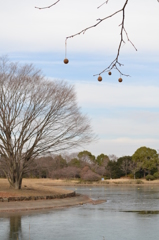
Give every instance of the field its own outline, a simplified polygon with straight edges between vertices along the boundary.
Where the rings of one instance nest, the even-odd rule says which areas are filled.
[[[49,179],[23,179],[22,188],[21,190],[16,190],[12,188],[10,188],[10,186],[7,180],[8,179],[0,179],[0,197],[19,197],[38,196],[44,196],[53,195],[66,194],[70,192],[71,191],[65,190],[63,189],[59,187],[59,188],[55,185],[54,187],[53,181]],[[51,186],[48,185],[51,183]]]

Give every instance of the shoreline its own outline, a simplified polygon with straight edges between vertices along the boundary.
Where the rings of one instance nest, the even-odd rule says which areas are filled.
[[[153,188],[154,187],[159,186],[159,180],[147,181],[143,179],[139,180],[129,179],[115,179],[100,181],[101,182],[82,183],[77,180],[63,180],[41,179],[24,179],[23,183],[22,190],[18,190],[10,189],[8,183],[6,179],[0,179],[0,199],[5,198],[6,201],[0,201],[0,216],[6,214],[25,212],[27,213],[33,211],[33,212],[37,211],[39,212],[56,209],[66,208],[86,204],[94,204],[92,205],[101,204],[107,200],[93,200],[87,196],[75,193],[76,189],[72,190],[67,190],[63,187],[77,187],[75,188],[82,187],[120,187],[149,187]]]
[[[72,207],[74,206],[81,205],[88,203],[92,203],[92,200],[87,196],[82,195],[78,196],[75,196],[75,197],[59,199],[47,200],[26,201],[18,202],[18,205],[17,202],[7,202],[0,203],[0,215],[6,213],[16,213],[34,211],[57,209]]]
[[[19,197],[21,196],[15,197],[11,196],[7,197],[0,197],[0,202],[14,202],[25,201],[29,201],[34,200],[32,201],[39,200],[44,200],[59,199],[74,197],[76,196],[76,194],[74,190],[73,192],[71,192],[64,194],[55,195],[39,196],[32,196],[24,197],[26,196]]]
[[[60,180],[62,179],[56,180],[52,180],[48,183],[43,183],[43,186],[49,186],[60,187],[83,186],[100,186],[98,187],[105,186],[120,186],[118,185],[127,186],[139,186],[137,185],[147,186],[158,185],[159,187],[159,180],[148,181],[144,179],[129,179],[122,178],[118,179],[110,179],[102,181],[95,182],[91,182],[85,181],[87,182],[81,182],[78,180]],[[40,184],[41,183],[37,184],[40,185]]]

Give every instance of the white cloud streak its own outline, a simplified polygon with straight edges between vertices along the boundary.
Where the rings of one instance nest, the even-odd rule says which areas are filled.
[[[102,83],[84,83],[86,84],[78,83],[77,82],[76,87],[78,94],[78,100],[82,106],[89,107],[89,108],[96,107],[100,108],[119,107],[132,107],[141,108],[139,107],[146,108],[151,107],[156,108],[154,107],[159,107],[159,87],[153,86],[142,86],[136,85],[138,86],[130,85],[125,85],[124,82],[120,83],[119,84],[116,79],[116,83],[112,84],[106,83],[100,82]]]

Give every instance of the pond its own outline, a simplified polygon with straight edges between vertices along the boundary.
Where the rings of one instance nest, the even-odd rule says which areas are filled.
[[[98,205],[93,205],[87,204],[74,207],[57,210],[52,210],[40,212],[21,213],[6,215],[0,215],[0,239],[3,240],[46,240],[90,240],[134,240],[143,240],[158,239],[159,233],[159,187],[135,186],[127,186],[118,186],[92,187],[93,186],[85,187],[76,187],[72,188],[68,187],[67,189],[76,190],[76,192],[87,195],[94,199],[106,199],[107,201]]]

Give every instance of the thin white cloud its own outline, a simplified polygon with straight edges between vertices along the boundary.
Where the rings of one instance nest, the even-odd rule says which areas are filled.
[[[152,148],[158,150],[159,148],[159,139],[148,138],[144,139],[140,138],[141,139],[122,138],[114,138],[114,139],[107,140],[109,139],[100,139],[98,142],[94,143],[87,147],[87,149],[95,155],[97,156],[98,155],[102,153],[109,155],[110,154],[114,154],[118,157],[124,156],[127,155],[132,155],[139,147],[144,146]]]
[[[101,136],[105,136],[106,138],[110,137],[110,138],[115,136],[122,137],[128,137],[130,136],[137,139],[137,138],[142,137],[141,136],[145,138],[148,137],[158,138],[159,134],[159,123],[158,121],[159,117],[159,113],[157,114],[151,113],[153,112],[147,112],[147,114],[138,119],[138,114],[142,115],[142,113],[140,113],[136,111],[132,111],[132,113],[127,115],[128,114],[124,114],[124,111],[121,111],[121,113],[115,109],[114,110],[114,115],[109,117],[109,113],[107,116],[94,117],[92,121],[94,131],[98,133],[100,137]],[[154,117],[156,115],[157,118],[155,120]],[[143,117],[147,116],[147,118]],[[151,121],[149,120],[152,119]]]
[[[119,157],[123,155],[132,155],[136,150],[138,148],[144,145],[155,149],[159,148],[159,110],[159,87],[153,86],[139,86],[119,84],[99,83],[89,83],[83,82],[76,84],[76,90],[78,98],[78,102],[84,112],[88,112],[88,116],[92,116],[92,126],[94,131],[99,137],[99,141],[88,146],[88,150],[92,151],[96,155],[101,153],[110,154],[115,154]]]
[[[119,84],[117,80],[116,79],[117,83],[112,84],[108,83],[84,83],[77,83],[76,85],[76,89],[78,96],[78,100],[82,106],[92,108],[96,107],[100,108],[119,107],[134,107],[141,108],[139,107],[146,108],[151,107],[155,108],[155,107],[159,108],[159,87],[153,86],[144,86],[124,85],[124,82]]]

